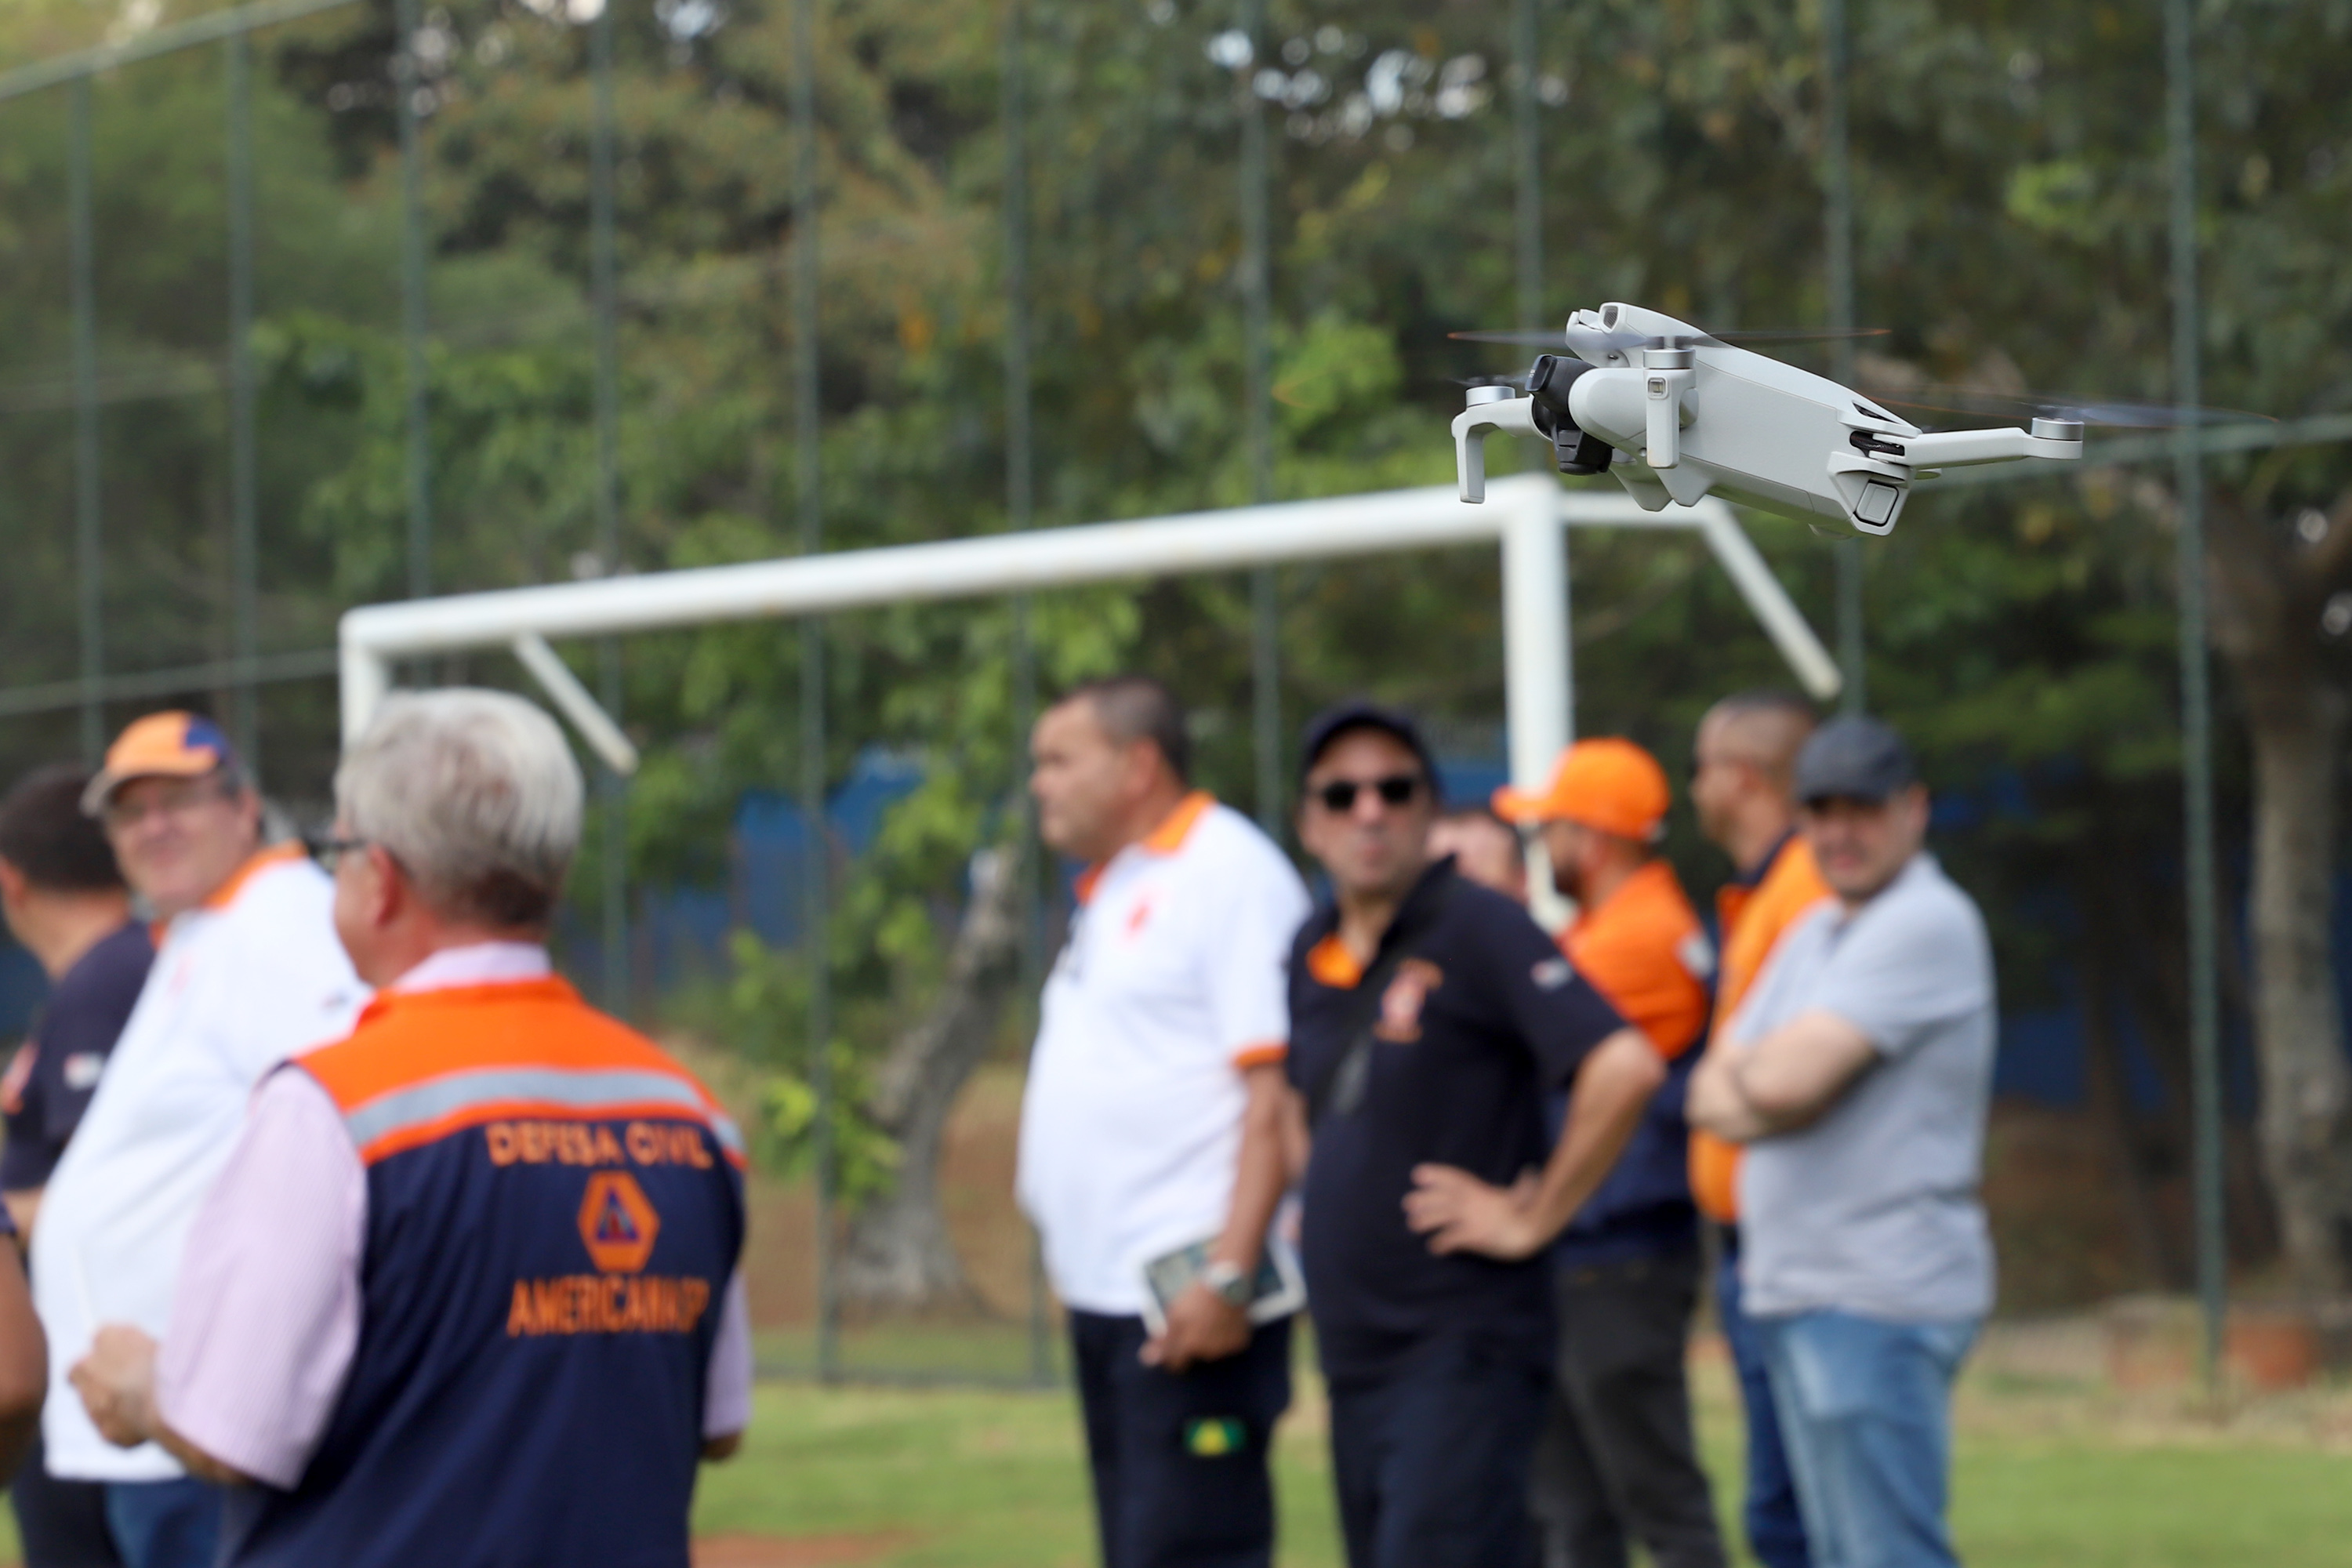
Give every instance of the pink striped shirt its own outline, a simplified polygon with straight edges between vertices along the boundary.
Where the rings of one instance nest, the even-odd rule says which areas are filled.
[[[239,1143],[199,1213],[181,1269],[155,1375],[157,1410],[167,1426],[205,1452],[241,1473],[283,1489],[296,1485],[327,1428],[357,1348],[362,1313],[361,1269],[367,1223],[366,1173],[337,1105],[308,1073],[278,1069],[256,1090]],[[730,1282],[706,1379],[704,1433],[716,1437],[742,1431],[749,1422],[753,1366],[747,1300],[740,1270]],[[394,989],[415,990],[537,978],[550,972],[544,950],[525,944],[490,943],[437,953],[403,977]]]

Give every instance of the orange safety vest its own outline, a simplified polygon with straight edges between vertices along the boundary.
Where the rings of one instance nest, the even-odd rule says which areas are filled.
[[[1727,1025],[1784,933],[1829,892],[1809,845],[1792,834],[1778,849],[1760,878],[1752,883],[1726,885],[1717,894],[1719,928],[1723,934],[1715,1016],[1717,1031]],[[1694,1126],[1688,1141],[1692,1196],[1703,1213],[1723,1224],[1734,1223],[1738,1216],[1737,1181],[1740,1147]]]

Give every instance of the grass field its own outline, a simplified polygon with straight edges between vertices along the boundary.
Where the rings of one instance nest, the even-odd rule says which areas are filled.
[[[2174,1394],[2126,1399],[2083,1384],[1979,1373],[1963,1389],[1956,1482],[1956,1526],[1965,1554],[1988,1568],[2336,1568],[2352,1559],[2352,1394],[2343,1391],[2267,1401],[2215,1421]],[[705,1568],[802,1568],[856,1563],[885,1568],[1079,1568],[1094,1560],[1074,1409],[1064,1394],[834,1388],[780,1384],[764,1386],[748,1450],[736,1463],[707,1472],[697,1513]],[[1277,1441],[1284,1563],[1307,1568],[1338,1564],[1320,1405],[1309,1385]],[[1733,1499],[1738,1436],[1726,1376],[1702,1368],[1699,1402],[1720,1505]]]
[[[1959,1397],[1955,1520],[1963,1552],[1978,1568],[2337,1568],[2352,1560],[2352,1387],[2241,1404],[2218,1419],[2179,1394],[2116,1395],[2084,1381],[2019,1374],[1994,1367],[1973,1372]],[[745,1453],[706,1472],[697,1507],[698,1568],[1087,1568],[1092,1528],[1073,1404],[1065,1393],[841,1387],[775,1381],[763,1384]],[[1308,1378],[1276,1444],[1285,1568],[1339,1568],[1319,1392]],[[1696,1384],[1707,1456],[1722,1508],[1736,1499],[1738,1427],[1726,1372],[1702,1363]],[[14,1531],[0,1518],[0,1564],[16,1561]]]

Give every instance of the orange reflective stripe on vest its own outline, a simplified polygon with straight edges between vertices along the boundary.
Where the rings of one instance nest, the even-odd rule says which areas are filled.
[[[731,1163],[744,1163],[741,1136],[697,1079],[650,1041],[585,1005],[567,982],[552,979],[385,994],[370,1003],[350,1038],[299,1058],[299,1064],[324,1087],[339,1107],[364,1161],[370,1163],[470,1126],[507,1123],[524,1129],[518,1148],[547,1146],[551,1158],[563,1159],[562,1136],[535,1131],[545,1124],[633,1120],[697,1121],[708,1128]]]

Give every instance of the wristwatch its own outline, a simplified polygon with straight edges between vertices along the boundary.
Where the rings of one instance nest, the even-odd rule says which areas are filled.
[[[1200,1278],[1202,1283],[1228,1304],[1237,1309],[1246,1309],[1254,1296],[1250,1276],[1238,1266],[1224,1259],[1213,1259],[1204,1268]]]

